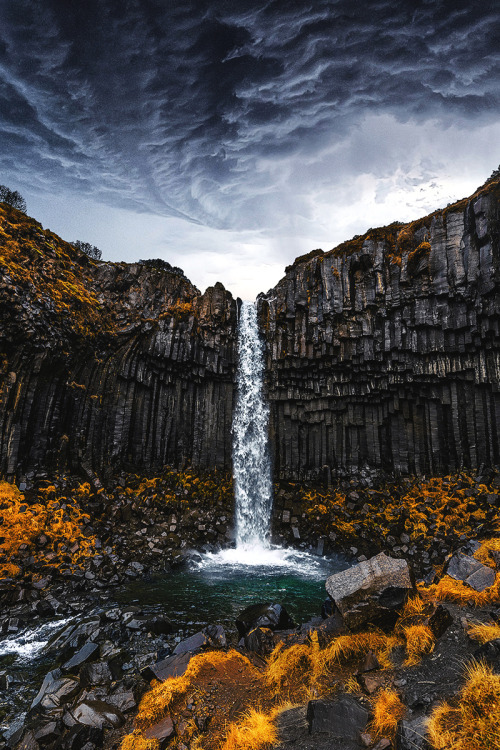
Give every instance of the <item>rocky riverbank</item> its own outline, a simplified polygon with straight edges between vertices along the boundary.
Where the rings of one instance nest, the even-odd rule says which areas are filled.
[[[118,476],[105,487],[95,475],[86,482],[71,476],[40,478],[21,493],[4,483],[2,492],[11,492],[4,507],[17,508],[17,515],[3,517],[3,566],[13,566],[1,580],[1,627],[5,655],[0,661],[0,679],[6,695],[0,707],[4,730],[4,746],[24,750],[114,747],[122,736],[133,729],[137,708],[152,678],[164,675],[159,665],[177,649],[176,656],[182,656],[180,642],[192,633],[159,603],[148,607],[116,602],[114,591],[129,581],[148,587],[151,575],[187,564],[193,550],[212,551],[232,543],[232,489],[229,475],[166,471],[161,477]],[[330,684],[317,693],[332,698],[343,694],[347,686],[369,713],[372,709],[369,696],[387,688],[396,689],[409,710],[430,709],[438,698],[449,696],[461,685],[463,659],[476,653],[480,645],[467,636],[474,622],[489,623],[497,637],[499,599],[497,588],[500,547],[497,543],[500,479],[492,471],[479,475],[385,482],[347,480],[334,486],[277,485],[272,538],[320,556],[334,549],[347,553],[354,564],[383,551],[411,569],[426,608],[443,599],[453,619],[442,638],[426,646],[421,666],[406,664],[405,640],[399,640],[392,652],[392,666],[356,674],[351,661],[336,665]],[[347,622],[323,607],[326,626],[321,619],[275,635],[259,630],[240,645],[240,655],[250,659],[251,671],[240,683],[250,666],[233,659],[230,686],[222,678],[226,669],[199,685],[194,680],[188,702],[167,722],[173,746],[197,747],[194,737],[200,735],[203,748],[215,748],[227,718],[234,720],[261,695],[270,652],[281,642],[283,650],[296,645],[311,648],[310,630],[316,630],[323,650],[338,636],[350,634]],[[19,648],[27,631],[38,630],[61,619],[65,621],[55,641],[29,665],[13,665],[14,640]],[[224,634],[213,623],[185,647],[192,654],[216,647],[221,654],[238,645],[242,633],[224,620]],[[307,709],[276,720],[287,738],[301,737],[309,721]],[[278,685],[264,706],[271,713],[288,692]],[[496,665],[495,644],[486,650]],[[439,672],[450,659],[454,670]],[[31,706],[46,679],[40,700]],[[20,534],[17,547],[14,536],[16,528]],[[426,624],[419,614],[415,624]],[[367,655],[359,652],[356,663]],[[475,538],[490,540],[482,545]]]
[[[449,560],[444,578],[454,582],[455,591],[467,590],[469,602],[438,604],[435,590],[421,586],[416,591],[407,562],[380,555],[327,579],[328,598],[312,621],[295,624],[280,604],[248,607],[227,630],[215,621],[187,639],[159,604],[148,611],[132,605],[118,606],[105,595],[74,595],[61,603],[46,591],[43,599],[64,619],[33,662],[20,668],[10,657],[1,657],[3,747],[24,750],[57,750],[109,748],[165,748],[214,750],[218,748],[287,748],[297,746],[311,750],[370,748],[408,750],[442,746],[425,743],[426,723],[439,701],[453,699],[463,688],[470,659],[481,659],[497,673],[500,668],[500,615],[498,595],[499,575],[495,568],[498,539],[480,545],[471,543]],[[49,613],[25,602],[10,606],[10,626],[42,623]],[[253,720],[261,740],[247,743]],[[483,705],[482,723],[491,722],[490,705]]]

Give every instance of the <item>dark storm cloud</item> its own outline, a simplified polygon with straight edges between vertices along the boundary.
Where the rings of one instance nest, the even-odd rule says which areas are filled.
[[[267,2],[216,0],[195,2],[148,0],[85,0],[0,0],[0,169],[43,191],[73,191],[118,206],[182,217],[214,226],[251,227],[271,224],[291,160],[307,162],[307,172],[321,180],[324,152],[349,136],[368,114],[390,114],[401,121],[439,120],[445,127],[452,122],[487,123],[499,116],[498,14],[494,3],[434,2],[379,2],[271,0]],[[295,210],[306,209],[298,198]]]

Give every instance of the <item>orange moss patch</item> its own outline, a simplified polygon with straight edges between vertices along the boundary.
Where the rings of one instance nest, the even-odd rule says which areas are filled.
[[[72,564],[81,565],[95,553],[94,537],[84,537],[82,533],[84,522],[90,520],[89,516],[83,513],[78,507],[67,502],[62,504],[53,498],[55,494],[54,486],[50,485],[39,492],[39,502],[28,504],[24,497],[14,485],[0,480],[0,577],[9,577],[20,573],[22,569],[10,562],[11,558],[18,554],[22,545],[27,545],[37,561],[43,561],[46,565],[57,567],[61,564],[58,553],[77,542],[79,548],[70,555]],[[43,534],[47,540],[42,550],[35,547],[35,540]]]
[[[153,505],[161,509],[180,510],[197,503],[209,501],[213,504],[219,504],[232,508],[234,498],[233,491],[233,481],[230,473],[213,471],[209,472],[196,472],[190,469],[179,471],[167,468],[161,476],[148,478],[138,475],[128,475],[126,479],[126,486],[117,490],[117,494],[121,494],[134,499],[140,505]]]
[[[348,506],[350,497],[339,489],[325,490],[300,490],[299,497],[311,523],[317,522],[317,531],[328,534],[333,532],[345,541],[376,538],[383,539],[394,533],[394,526],[398,527],[398,534],[404,531],[409,537],[409,544],[416,543],[422,549],[431,549],[435,535],[440,534],[458,539],[462,534],[471,539],[475,537],[478,525],[486,519],[485,510],[491,508],[486,496],[499,493],[498,488],[490,488],[485,485],[476,486],[475,478],[464,473],[457,475],[431,478],[426,480],[413,479],[404,481],[397,485],[387,485],[376,490],[370,490],[362,507],[353,511]],[[484,559],[489,559],[486,549],[481,553]],[[495,549],[496,542],[490,539],[490,548]],[[492,530],[500,529],[498,520]],[[471,497],[469,492],[473,487],[475,496]]]
[[[493,640],[500,639],[500,625],[496,623],[475,623],[468,630],[468,635],[471,639],[476,640],[483,644],[487,643]]]
[[[437,750],[491,750],[500,747],[500,675],[495,674],[487,665],[474,663],[466,669],[467,682],[454,702],[446,702],[437,707],[431,715],[428,725],[428,732],[432,745]]]

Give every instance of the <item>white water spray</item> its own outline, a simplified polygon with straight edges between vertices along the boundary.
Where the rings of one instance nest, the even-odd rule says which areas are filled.
[[[235,494],[236,528],[236,548],[249,547],[269,547],[268,539],[272,501],[271,467],[268,451],[268,432],[269,410],[263,396],[264,353],[259,334],[256,307],[255,303],[245,302],[241,305],[238,333],[238,371],[237,382],[238,392],[233,424],[233,459]]]

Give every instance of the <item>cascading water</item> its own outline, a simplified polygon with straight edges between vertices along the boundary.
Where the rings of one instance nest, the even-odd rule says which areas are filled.
[[[272,492],[271,469],[268,448],[268,430],[269,410],[263,396],[264,353],[259,334],[256,307],[255,303],[243,302],[240,311],[238,334],[238,347],[239,355],[237,383],[238,389],[236,407],[233,422],[233,465],[235,490],[236,548],[253,546],[268,547],[269,524],[272,507]]]
[[[198,564],[198,568],[210,574],[212,583],[218,580],[227,582],[229,576],[240,576],[247,584],[282,580],[279,576],[286,575],[317,579],[325,567],[325,561],[306,552],[280,547],[270,543],[270,523],[272,508],[272,481],[268,442],[269,408],[264,398],[263,388],[264,366],[264,349],[259,335],[256,303],[245,302],[241,305],[238,332],[238,353],[237,396],[233,422],[233,464],[235,495],[235,548],[224,549],[216,553],[205,553]],[[331,571],[331,560],[327,566]]]

